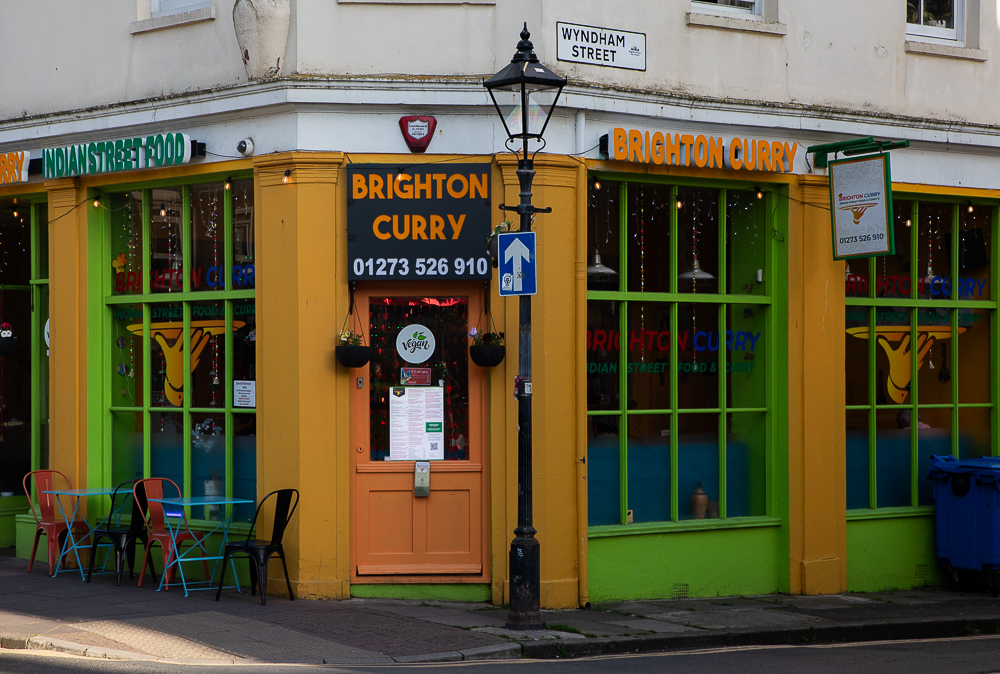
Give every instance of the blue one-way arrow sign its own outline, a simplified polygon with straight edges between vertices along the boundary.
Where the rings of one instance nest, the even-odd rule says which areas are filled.
[[[535,232],[500,233],[498,246],[500,257],[499,264],[500,296],[529,295],[537,294]]]

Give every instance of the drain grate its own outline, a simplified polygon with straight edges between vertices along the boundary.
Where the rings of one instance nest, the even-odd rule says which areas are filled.
[[[677,583],[672,586],[671,597],[674,599],[685,599],[689,598],[689,585],[686,583]]]
[[[916,579],[927,579],[930,574],[929,564],[917,564],[915,570],[915,575]]]

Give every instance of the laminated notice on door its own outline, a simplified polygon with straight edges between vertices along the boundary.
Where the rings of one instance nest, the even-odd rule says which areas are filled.
[[[444,387],[391,387],[390,406],[389,460],[407,460],[424,461],[444,459]]]
[[[430,464],[428,461],[416,461],[415,465],[414,497],[429,497],[430,489],[429,490]]]

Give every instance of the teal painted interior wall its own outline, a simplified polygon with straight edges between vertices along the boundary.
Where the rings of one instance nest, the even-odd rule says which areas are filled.
[[[764,527],[589,538],[589,580],[590,600],[595,603],[631,599],[671,598],[677,596],[705,597],[759,594],[779,592],[780,565],[787,565],[787,559],[780,559],[779,537],[780,527]]]
[[[940,585],[944,583],[944,576],[937,562],[934,535],[934,514],[925,516],[847,521],[847,589],[851,592],[872,592],[888,590]]]

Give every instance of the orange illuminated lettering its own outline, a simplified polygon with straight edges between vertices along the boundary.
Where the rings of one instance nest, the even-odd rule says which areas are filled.
[[[410,225],[410,215],[406,214],[403,218],[403,228],[399,229],[398,215],[392,215],[393,229],[393,234],[397,239],[402,240],[409,237]]]
[[[385,198],[382,191],[383,185],[383,181],[381,177],[373,173],[369,177],[369,188],[368,190],[370,198],[374,199],[377,196],[380,200]]]
[[[487,173],[482,173],[478,180],[476,175],[470,175],[469,180],[469,198],[476,198],[478,193],[483,199],[488,198],[487,183]]]
[[[615,128],[613,131],[613,160],[628,160],[628,153],[627,134],[625,130],[621,128]]]
[[[724,146],[722,138],[709,137],[709,168],[724,168],[724,163],[723,157],[724,153]]]
[[[413,215],[412,220],[412,239],[427,239],[427,235],[426,231],[427,225],[426,219],[422,216],[418,215]],[[430,183],[428,179],[428,191]]]
[[[446,239],[444,232],[444,220],[441,216],[435,215],[430,215],[430,239]]]
[[[694,141],[694,136],[690,134],[685,134],[680,136],[680,142],[683,147],[681,157],[682,157],[684,166],[690,166],[691,154],[691,147]]]
[[[738,170],[743,168],[743,161],[738,155],[743,147],[742,141],[738,138],[733,138],[731,142],[728,155],[729,167],[734,170]]]
[[[414,198],[420,199],[422,191],[426,193],[426,199],[432,199],[432,188],[431,190],[432,179],[431,175],[427,174],[425,184],[420,181],[421,175],[414,175],[413,179],[414,181]]]
[[[391,234],[387,232],[383,233],[378,226],[383,223],[389,223],[391,220],[389,216],[385,215],[381,215],[376,218],[373,223],[373,231],[376,237],[382,240],[386,240],[390,238]]]
[[[651,143],[652,143],[651,151],[653,163],[658,164],[664,164],[664,135],[660,132],[654,132]]]
[[[440,200],[443,196],[443,182],[447,176],[446,174],[433,174],[432,177],[436,184],[436,198]]]
[[[411,176],[407,174],[399,174],[397,177],[395,188],[397,194],[400,198],[409,199],[413,197],[413,185],[410,184]]]
[[[692,152],[694,161],[697,167],[704,168],[708,162],[708,139],[703,135],[698,135],[695,139]]]
[[[459,199],[465,196],[468,191],[468,182],[464,176],[460,174],[456,174],[449,177],[446,184],[447,192],[452,198]],[[453,186],[454,182],[459,182],[461,186],[461,190],[456,190]]]
[[[757,142],[757,150],[758,156],[757,165],[759,170],[763,171],[765,167],[769,171],[773,170],[770,154],[770,146],[768,142],[762,140]]]
[[[784,169],[784,152],[782,147],[782,143],[778,141],[771,142],[771,150],[773,161],[773,170],[776,172],[782,172]]]
[[[448,214],[448,219],[453,231],[452,239],[454,240],[459,238],[464,222],[466,215],[464,214],[460,215],[457,221],[455,219],[451,214]]]
[[[643,137],[641,132],[634,129],[630,129],[628,137],[628,151],[629,155],[628,160],[631,162],[643,162]]]
[[[787,172],[794,172],[794,164],[797,148],[797,142],[793,142],[791,146],[786,142],[782,145],[784,146],[785,156],[787,160]]]
[[[352,198],[357,199],[364,199],[367,195],[367,189],[365,177],[363,174],[354,174],[353,179],[353,189]]]
[[[666,136],[666,151],[664,164],[669,165],[679,165],[680,161],[680,138],[679,134],[673,134],[673,138],[669,132]]]

